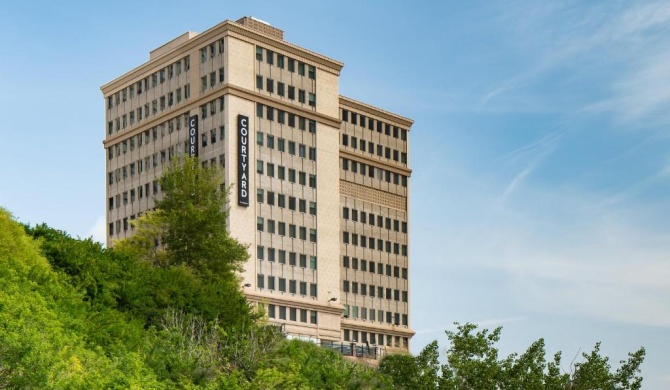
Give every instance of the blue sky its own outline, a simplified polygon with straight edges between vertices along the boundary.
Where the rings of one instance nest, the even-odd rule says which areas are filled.
[[[643,344],[648,354],[643,369],[646,389],[669,389],[670,315],[670,14],[670,2],[579,1],[361,2],[228,2],[187,2],[0,2],[0,104],[2,151],[0,155],[0,203],[23,222],[44,222],[75,235],[103,238],[105,197],[104,152],[104,103],[98,87],[148,59],[148,52],[187,30],[203,31],[225,19],[254,15],[284,30],[286,40],[346,63],[339,82],[342,94],[415,119],[411,140],[412,327],[418,332],[412,344],[415,351],[437,337],[444,343],[443,331],[455,321],[479,323],[486,327],[503,326],[502,353],[520,352],[538,338],[545,337],[549,351],[563,350],[566,365],[578,351],[590,351],[598,339],[614,364]]]

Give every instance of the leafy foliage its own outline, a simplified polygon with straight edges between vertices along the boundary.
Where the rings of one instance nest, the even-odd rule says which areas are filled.
[[[641,388],[640,368],[645,352],[643,348],[633,353],[613,372],[607,357],[600,356],[600,343],[567,373],[562,370],[560,352],[547,362],[543,339],[538,340],[523,353],[501,358],[496,347],[502,329],[480,330],[473,324],[458,325],[456,332],[446,332],[451,343],[441,366],[437,341],[430,344],[417,356],[399,354],[386,356],[376,368],[348,361],[333,351],[309,343],[285,340],[276,327],[266,325],[245,301],[237,274],[248,255],[245,247],[227,235],[226,196],[218,170],[202,168],[196,160],[186,159],[182,165],[173,165],[161,180],[164,197],[156,200],[157,209],[138,218],[134,235],[107,250],[90,239],[80,240],[45,225],[21,227],[4,208],[0,212],[0,388],[147,389],[546,389],[579,390],[583,389],[636,390]]]
[[[446,331],[450,344],[446,352],[446,364],[440,366],[438,362],[438,347],[437,342],[430,343],[417,357],[406,355],[393,355],[385,357],[380,364],[380,371],[392,378],[394,386],[401,389],[444,389],[453,390],[490,389],[587,390],[599,389],[608,390],[636,390],[641,388],[640,366],[643,361],[645,352],[643,348],[629,355],[629,360],[621,362],[621,368],[612,373],[607,357],[600,356],[600,344],[598,343],[590,354],[583,354],[583,362],[575,363],[570,374],[561,371],[561,354],[557,353],[551,361],[547,362],[544,340],[540,339],[534,343],[521,355],[513,354],[505,358],[499,358],[499,352],[495,346],[500,339],[501,327],[490,331],[485,329],[479,330],[475,324],[467,324],[461,325],[457,323],[457,331]]]

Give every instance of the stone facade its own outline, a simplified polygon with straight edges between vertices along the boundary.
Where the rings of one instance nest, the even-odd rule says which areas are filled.
[[[249,246],[250,258],[243,271],[244,289],[249,301],[264,305],[270,321],[281,325],[288,334],[326,341],[344,341],[407,349],[413,332],[409,326],[409,161],[409,132],[412,120],[339,95],[339,74],[344,64],[284,41],[282,31],[256,19],[246,17],[235,22],[225,21],[202,33],[188,32],[151,52],[149,61],[102,87],[106,107],[107,199],[108,245],[133,233],[130,221],[154,207],[153,198],[162,196],[156,180],[170,161],[188,151],[188,118],[198,116],[198,157],[204,165],[221,166],[226,184],[231,185],[229,222],[230,234]],[[238,206],[238,144],[237,123],[239,114],[249,118],[248,169],[249,206]]]

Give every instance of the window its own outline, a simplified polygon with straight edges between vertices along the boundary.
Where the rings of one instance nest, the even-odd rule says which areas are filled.
[[[257,257],[259,260],[263,260],[264,258],[264,247],[262,246],[257,246]]]
[[[267,79],[266,80],[266,90],[270,93],[274,93],[274,80],[273,80],[269,78]]]
[[[315,256],[310,256],[310,269],[316,270],[317,268],[317,257]]]
[[[316,78],[316,70],[314,66],[310,65],[308,68],[308,74],[309,78],[315,80]]]
[[[288,89],[288,99],[291,100],[295,100],[295,87],[293,86],[289,86]]]
[[[289,72],[295,72],[295,60],[291,58],[289,58],[288,63],[288,68]]]
[[[300,89],[298,92],[298,99],[300,103],[305,103],[305,91]]]
[[[260,231],[264,231],[264,218],[262,217],[257,217],[257,230]]]
[[[310,296],[313,297],[317,297],[317,285],[313,283],[310,283]]]
[[[277,54],[277,66],[282,69],[284,68],[284,63],[285,57],[283,55],[279,54]]]
[[[263,161],[261,160],[257,160],[257,173],[262,174],[263,174]]]
[[[258,274],[257,277],[257,282],[258,288],[263,289],[264,287],[264,275],[262,274]]]
[[[225,79],[224,74],[224,67],[220,67],[222,68],[219,68],[219,83],[223,83]]]
[[[301,62],[299,62],[298,65],[298,74],[302,76],[306,75],[305,74],[305,63]]]
[[[278,82],[277,87],[277,93],[278,95],[283,97],[285,94],[285,84],[281,82]]]
[[[274,63],[274,54],[272,51],[268,50],[266,50],[266,60],[268,64],[273,65]]]
[[[314,93],[309,93],[309,106],[315,107],[316,105],[316,97]]]
[[[262,189],[257,189],[257,202],[262,203],[264,202],[264,190]]]
[[[257,141],[257,145],[262,146],[263,146],[263,142],[264,138],[263,133],[259,131],[257,131],[256,139]]]
[[[257,75],[256,78],[256,88],[262,90],[263,88],[263,76],[259,75]],[[258,116],[262,117],[262,114]]]
[[[256,46],[256,60],[261,61],[263,60],[263,48],[259,46]]]

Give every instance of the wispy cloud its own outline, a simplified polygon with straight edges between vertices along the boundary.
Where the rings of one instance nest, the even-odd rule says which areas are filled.
[[[490,328],[500,326],[505,324],[517,322],[522,321],[529,318],[525,316],[513,316],[515,317],[499,318],[493,318],[476,321],[469,321],[475,324],[482,328]],[[430,334],[439,332],[443,332],[449,330],[455,330],[456,326],[452,323],[450,324],[446,324],[442,326],[419,330],[415,333],[418,335],[425,334]]]
[[[506,32],[512,36],[528,37],[509,50],[519,50],[518,55],[525,60],[519,63],[512,75],[505,79],[494,81],[490,88],[482,93],[479,106],[493,111],[502,106],[512,111],[522,111],[537,105],[538,100],[545,102],[545,106],[553,104],[564,113],[610,114],[617,120],[627,124],[636,121],[648,121],[652,119],[657,123],[670,123],[670,115],[664,109],[670,102],[670,90],[664,87],[670,83],[670,57],[666,49],[670,43],[670,2],[628,3],[618,12],[602,9],[602,5],[590,5],[582,4],[578,7],[568,2],[530,6],[525,2],[513,4],[500,18],[504,21],[514,19],[526,22],[510,24],[514,28]],[[582,83],[583,94],[573,95],[574,89],[561,90],[561,84],[565,79]],[[534,18],[524,17],[531,12]]]
[[[87,237],[91,237],[95,241],[105,244],[106,240],[106,220],[105,215],[100,215],[95,221],[87,233]]]

